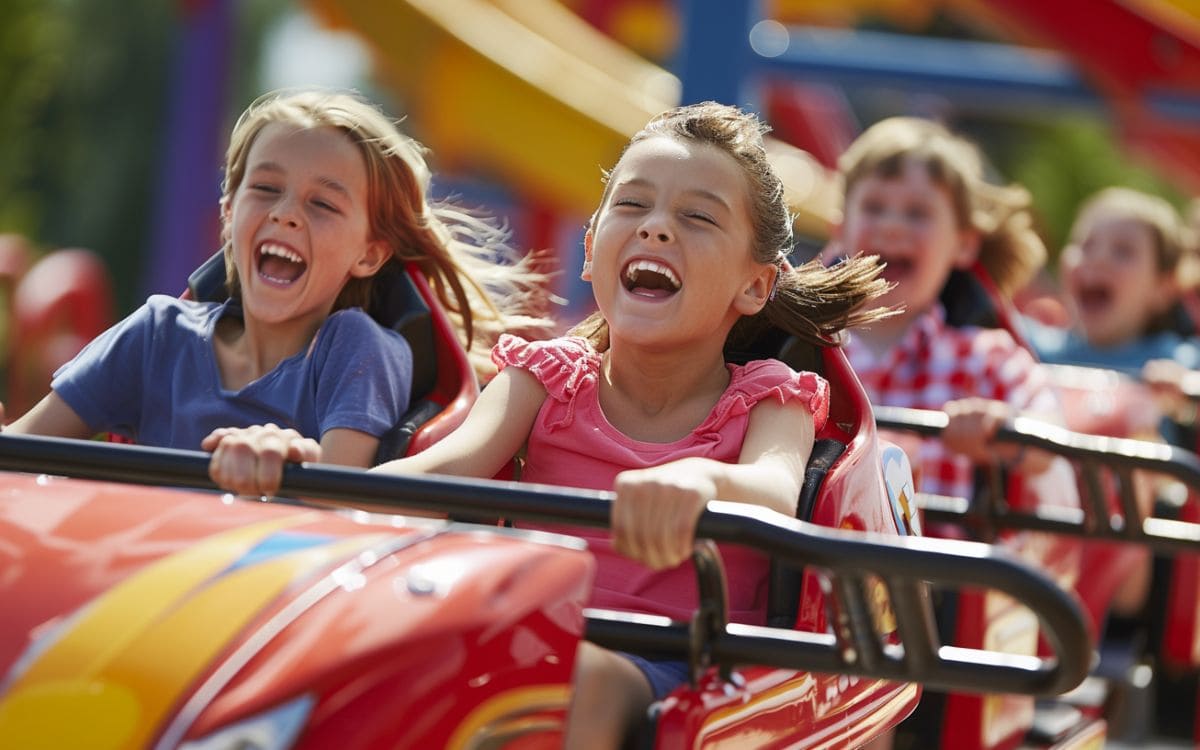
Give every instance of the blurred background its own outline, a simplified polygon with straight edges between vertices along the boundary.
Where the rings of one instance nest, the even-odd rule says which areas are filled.
[[[1118,183],[1161,194],[1185,211],[1200,187],[1200,0],[317,0],[1,0],[0,5],[0,289],[8,315],[0,315],[0,394],[13,417],[47,389],[49,372],[98,332],[134,309],[150,292],[181,293],[188,273],[218,249],[218,201],[223,151],[235,116],[257,95],[277,87],[316,85],[358,88],[431,148],[436,192],[505,218],[519,247],[554,249],[563,262],[558,292],[570,300],[565,323],[586,313],[591,295],[577,280],[582,226],[601,195],[601,170],[613,165],[625,140],[652,115],[677,103],[716,99],[755,109],[774,126],[774,161],[788,184],[804,252],[818,249],[839,208],[830,168],[859,130],[890,114],[934,116],[982,144],[998,181],[1023,183],[1033,193],[1041,234],[1056,254],[1079,201],[1099,188]]]

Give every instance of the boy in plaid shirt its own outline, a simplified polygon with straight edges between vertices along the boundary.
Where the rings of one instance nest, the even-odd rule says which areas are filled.
[[[1049,468],[1051,457],[1042,453],[988,445],[999,426],[1018,412],[1060,422],[1058,401],[1033,357],[1006,330],[948,326],[940,295],[952,272],[981,264],[1002,294],[1010,294],[1024,284],[1045,259],[1045,247],[1031,228],[1028,193],[1023,188],[994,186],[983,181],[982,157],[973,145],[930,120],[902,117],[887,119],[866,130],[840,159],[845,197],[843,222],[835,231],[835,242],[843,255],[874,254],[887,264],[883,274],[895,287],[877,302],[900,309],[901,313],[854,332],[844,347],[873,404],[943,410],[951,417],[940,442],[892,438],[909,450],[923,492],[971,497],[975,465],[999,461],[1016,462],[1015,470],[1031,476]]]

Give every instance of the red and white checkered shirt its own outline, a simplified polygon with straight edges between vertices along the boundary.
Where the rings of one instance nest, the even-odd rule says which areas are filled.
[[[947,401],[970,397],[1001,400],[1023,413],[1041,416],[1061,423],[1061,409],[1047,377],[1032,355],[1002,329],[946,326],[944,309],[938,305],[914,321],[902,340],[877,361],[873,353],[851,335],[845,345],[848,360],[862,382],[870,401],[879,405],[940,410]],[[970,498],[973,491],[973,464],[966,458],[946,451],[937,440],[925,440],[918,456],[911,457],[915,466],[920,466],[921,491]]]

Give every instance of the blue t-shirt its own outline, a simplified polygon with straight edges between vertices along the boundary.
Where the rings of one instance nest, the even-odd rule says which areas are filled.
[[[138,310],[94,340],[53,375],[52,388],[92,430],[118,433],[143,445],[198,450],[202,439],[214,429],[274,422],[316,439],[332,428],[351,428],[380,438],[396,424],[407,408],[412,381],[412,352],[405,338],[383,327],[357,308],[335,312],[325,320],[308,348],[282,361],[271,371],[237,391],[223,389],[214,350],[213,334],[217,322],[224,314],[241,315],[238,302],[201,303],[155,294]]]
[[[1073,331],[1045,325],[1024,317],[1021,322],[1031,344],[1041,360],[1049,364],[1064,364],[1111,369],[1138,376],[1147,361],[1155,359],[1172,359],[1190,369],[1200,369],[1200,344],[1170,331],[1140,337],[1116,347],[1095,347]]]

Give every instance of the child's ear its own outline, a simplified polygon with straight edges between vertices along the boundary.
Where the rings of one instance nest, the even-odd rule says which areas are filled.
[[[956,269],[964,270],[972,267],[978,258],[982,239],[980,232],[974,228],[959,231],[959,247],[953,264]]]
[[[391,255],[390,248],[382,241],[371,241],[366,247],[352,266],[350,270],[352,276],[358,278],[364,278],[372,276],[378,271]]]
[[[590,228],[585,232],[584,239],[584,246],[585,258],[580,277],[584,281],[591,282],[592,257],[593,233]]]
[[[779,271],[779,266],[772,264],[759,269],[750,279],[748,284],[740,294],[734,300],[735,309],[742,315],[753,315],[758,313],[766,304],[775,285],[775,281]]]

